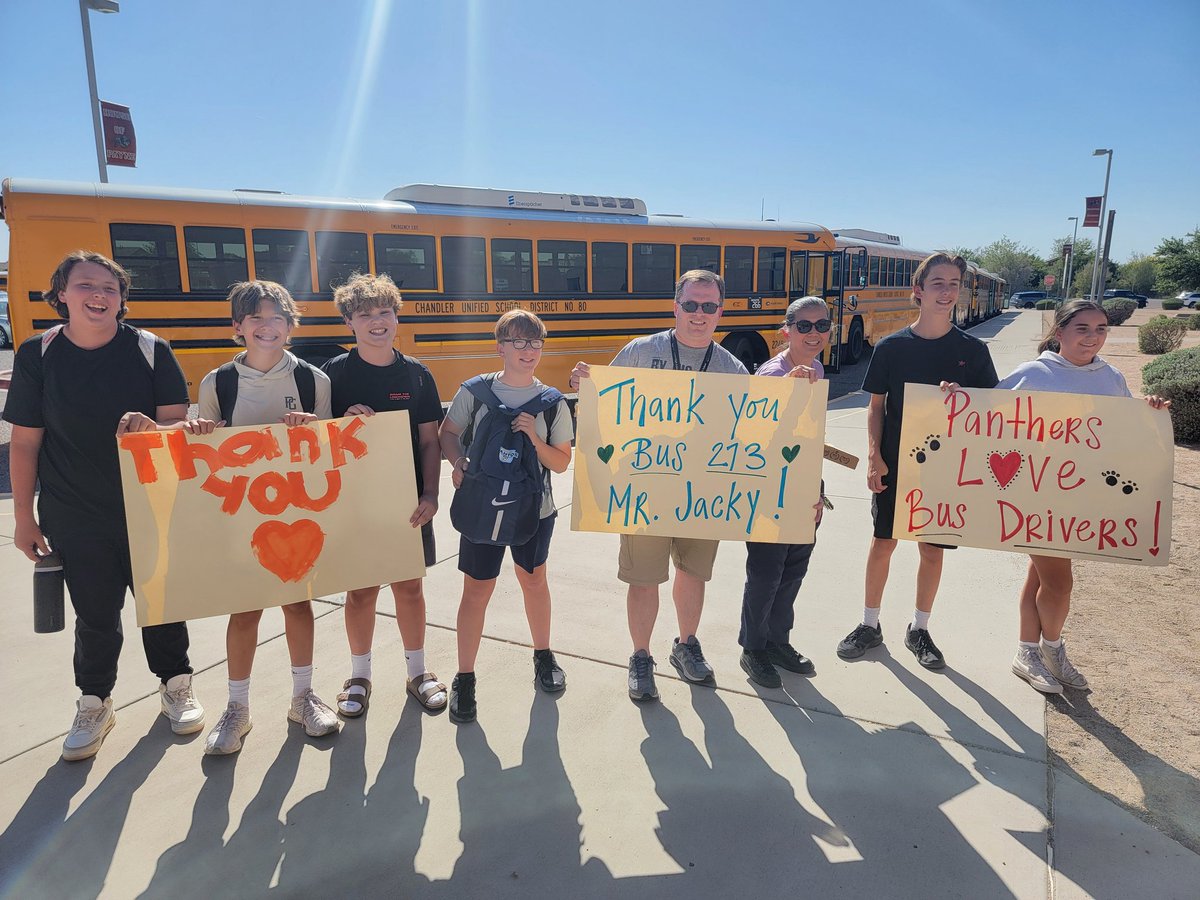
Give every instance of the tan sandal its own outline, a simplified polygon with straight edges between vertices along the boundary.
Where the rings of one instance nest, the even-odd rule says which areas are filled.
[[[437,680],[433,674],[426,672],[412,679],[407,682],[407,690],[426,710],[435,711],[444,708],[448,701],[448,691],[446,685]],[[443,696],[440,702],[430,702],[440,692]]]
[[[365,678],[357,677],[348,679],[343,686],[344,690],[336,696],[338,711],[343,717],[350,718],[361,717],[367,711],[372,688],[371,681]],[[358,711],[347,710],[344,706],[345,703],[352,703],[358,705]],[[366,693],[350,693],[350,687],[361,687]]]

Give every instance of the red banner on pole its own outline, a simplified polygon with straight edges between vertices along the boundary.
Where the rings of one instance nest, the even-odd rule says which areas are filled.
[[[107,165],[136,167],[136,138],[130,112],[127,107],[100,100],[101,115]]]
[[[1082,227],[1099,227],[1100,221],[1103,197],[1099,196],[1085,198],[1086,208],[1085,217],[1082,223]]]

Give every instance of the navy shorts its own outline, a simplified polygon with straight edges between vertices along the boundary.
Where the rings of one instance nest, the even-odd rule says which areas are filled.
[[[546,562],[557,512],[540,520],[538,529],[526,543],[509,547],[474,543],[461,536],[458,565],[459,571],[477,580],[489,580],[498,578],[506,550],[510,550],[514,563],[530,573]]]

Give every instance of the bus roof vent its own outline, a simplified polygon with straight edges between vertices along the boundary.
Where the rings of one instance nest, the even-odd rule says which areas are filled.
[[[853,238],[897,245],[901,245],[901,238],[897,235],[885,233],[864,229],[838,229],[835,233],[838,237]]]
[[[636,198],[573,194],[560,194],[525,191],[512,191],[484,188],[422,184],[410,184],[388,191],[384,200],[472,207],[578,212],[589,214],[609,214],[647,216],[645,201]]]

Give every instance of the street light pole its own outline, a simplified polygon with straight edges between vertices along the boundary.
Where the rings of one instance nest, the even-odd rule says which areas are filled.
[[[1091,296],[1093,300],[1099,301],[1098,290],[1097,286],[1100,280],[1100,266],[1102,262],[1099,258],[1099,250],[1103,246],[1104,218],[1106,210],[1107,198],[1113,153],[1113,149],[1095,149],[1093,156],[1107,155],[1106,173],[1099,227],[1097,245],[1097,259],[1093,267],[1093,275],[1091,285]]]
[[[1064,301],[1068,299],[1071,288],[1071,280],[1073,276],[1073,264],[1079,218],[1078,216],[1072,216],[1067,219],[1074,222],[1073,234],[1069,251],[1067,255],[1067,259],[1065,279],[1065,284],[1063,294]]]
[[[79,0],[85,57],[89,87],[89,93],[100,181],[104,184],[108,182],[107,168],[99,106],[98,92],[94,66],[90,25],[88,13],[90,9],[105,13],[119,13],[119,2],[115,0]]]

